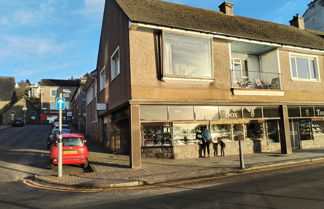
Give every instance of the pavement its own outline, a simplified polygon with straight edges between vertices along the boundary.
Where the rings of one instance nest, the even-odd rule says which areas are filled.
[[[10,127],[9,125],[0,125],[0,131],[6,129]]]
[[[91,166],[93,172],[70,175],[64,175],[60,178],[56,176],[35,176],[37,181],[63,186],[67,186],[89,188],[99,188],[122,187],[144,185],[152,185],[162,183],[196,179],[208,177],[228,175],[241,172],[239,155],[233,156],[174,160],[176,159],[164,159],[142,158],[142,169],[133,169],[129,168],[129,156],[112,154],[106,152],[102,146],[91,141],[88,141],[90,167]],[[244,155],[245,170],[259,169],[264,168],[282,165],[292,164],[310,161],[324,160],[324,148],[322,149],[312,149],[296,150],[291,154],[287,155],[278,153],[262,153],[248,154]]]

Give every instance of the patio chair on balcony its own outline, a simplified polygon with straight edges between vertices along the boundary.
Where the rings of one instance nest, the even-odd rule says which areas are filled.
[[[244,78],[240,78],[237,83],[239,84],[237,85],[241,88],[248,88],[248,87],[251,83],[251,81],[247,80],[242,79]]]
[[[256,88],[263,89],[268,87],[262,82],[260,78],[255,78],[255,79]]]
[[[275,77],[277,78],[273,78],[270,85],[272,89],[279,89],[280,87],[280,82],[279,77]]]

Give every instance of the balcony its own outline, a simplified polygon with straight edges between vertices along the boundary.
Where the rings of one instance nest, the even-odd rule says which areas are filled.
[[[234,95],[249,95],[272,96],[283,96],[281,77],[280,69],[279,56],[276,46],[272,46],[259,44],[242,42],[238,41],[233,41],[231,44],[231,76],[232,90]]]
[[[275,89],[280,90],[281,88],[281,74],[279,73],[265,72],[253,71],[249,71],[249,75],[247,76],[242,76],[241,73],[236,71],[232,69],[231,71],[232,79],[232,88],[249,89]]]

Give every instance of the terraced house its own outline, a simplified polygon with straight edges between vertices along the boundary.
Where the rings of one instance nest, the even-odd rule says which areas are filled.
[[[142,157],[187,158],[198,158],[198,146],[195,134],[199,128],[205,125],[210,129],[213,138],[222,138],[226,145],[226,152],[233,155],[238,153],[238,140],[242,140],[244,153],[276,151],[288,154],[294,149],[300,149],[324,146],[324,33],[304,28],[303,18],[296,16],[290,21],[290,26],[235,15],[233,3],[225,2],[219,6],[220,11],[208,10],[155,0],[106,0],[97,67],[98,73],[98,88],[97,103],[107,103],[107,109],[98,111],[99,140],[103,142],[111,152],[130,154],[132,168],[140,167]]]

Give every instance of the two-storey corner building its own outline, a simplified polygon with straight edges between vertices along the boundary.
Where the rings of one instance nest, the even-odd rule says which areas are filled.
[[[220,12],[154,0],[106,0],[97,68],[102,70],[97,75],[98,80],[105,78],[103,90],[97,94],[107,105],[107,110],[99,113],[99,127],[105,128],[98,133],[105,133],[109,151],[130,154],[132,167],[139,167],[141,157],[188,158],[198,157],[198,145],[195,133],[204,125],[209,128],[214,139],[220,138],[226,142],[226,154],[238,154],[238,140],[242,140],[244,153],[278,151],[291,154],[292,148],[307,148],[324,146],[324,33],[303,29],[303,19],[296,16],[291,22],[292,26],[285,25],[238,16],[233,13],[233,4],[225,1],[220,7]]]
[[[308,5],[308,7],[303,16],[305,19],[305,27],[310,29],[322,31],[324,32],[324,0],[312,0]]]
[[[85,91],[86,95],[86,100],[85,98],[86,104],[86,119],[85,124],[86,124],[85,128],[86,128],[85,132],[87,137],[93,140],[98,141],[98,129],[97,108],[96,110],[97,102],[97,70],[95,70],[90,73],[86,75],[87,79],[83,87],[83,91]]]
[[[71,110],[70,104],[71,98],[75,90],[79,87],[80,83],[80,79],[70,80],[45,79],[42,79],[40,83],[39,83],[41,91],[41,123],[47,123],[54,120],[58,117],[58,111],[55,104],[56,98],[60,96],[61,92],[63,97],[65,97],[65,109],[63,112],[63,118],[67,120],[67,121],[71,121],[73,114]]]

